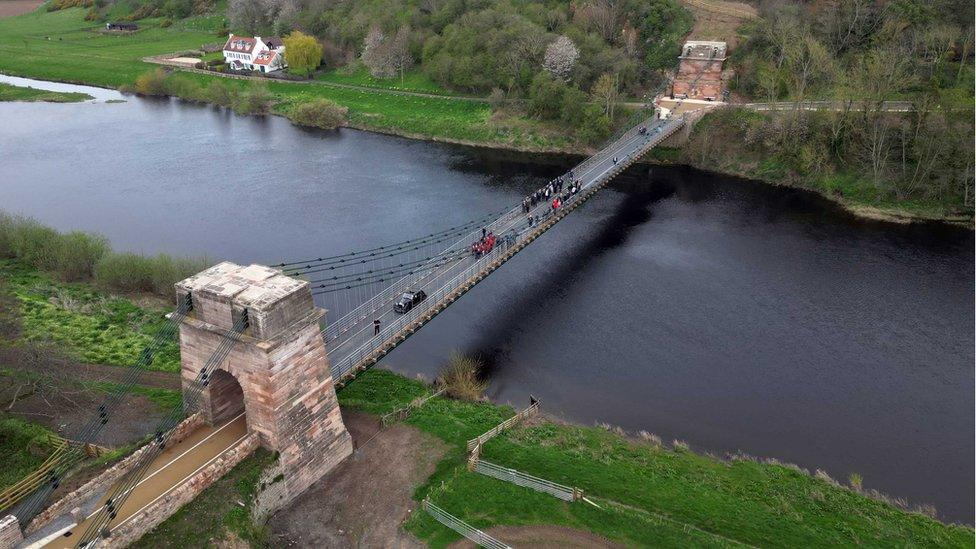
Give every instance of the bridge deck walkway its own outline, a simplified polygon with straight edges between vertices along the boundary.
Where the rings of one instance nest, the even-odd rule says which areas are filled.
[[[220,426],[212,427],[204,425],[190,433],[180,441],[167,447],[150,465],[146,475],[136,486],[118,511],[118,516],[113,521],[113,529],[118,528],[142,509],[168,493],[183,483],[197,471],[239,443],[247,434],[246,417],[242,414]],[[55,532],[28,546],[32,549],[37,548],[66,549],[74,546],[83,535],[99,509],[103,506],[109,491],[99,499],[91,513],[81,522]]]
[[[436,258],[431,260],[432,269],[402,279],[392,284],[358,309],[331,324],[323,331],[334,376],[339,383],[374,362],[405,339],[475,284],[548,229],[641,156],[683,125],[681,117],[667,120],[651,119],[643,121],[595,155],[573,169],[574,178],[581,180],[581,191],[565,202],[562,210],[551,216],[549,202],[540,203],[527,215],[517,208],[501,216],[485,227],[500,238],[508,234],[517,235],[516,245],[508,249],[503,243],[481,259],[464,251],[482,235],[479,228],[447,248],[441,255],[447,259],[439,263]],[[408,290],[425,290],[429,300],[420,304],[418,309],[404,315],[394,313],[392,305],[402,292]],[[381,320],[381,334],[374,335],[373,320]],[[543,219],[529,228],[528,215]],[[649,128],[646,134],[639,133],[640,126]]]

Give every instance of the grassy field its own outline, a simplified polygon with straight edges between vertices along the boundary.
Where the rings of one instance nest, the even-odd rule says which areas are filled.
[[[222,41],[214,32],[222,22],[215,16],[190,18],[163,29],[157,19],[140,20],[141,30],[132,34],[110,35],[98,31],[96,25],[83,19],[84,10],[74,8],[53,12],[40,11],[0,20],[0,72],[33,78],[81,83],[113,88],[130,84],[141,74],[153,69],[153,65],[140,61],[143,57],[199,48],[202,44]],[[563,150],[572,147],[572,140],[557,128],[520,116],[495,121],[488,105],[482,102],[443,98],[406,96],[384,91],[353,90],[310,83],[271,82],[268,86],[278,101],[277,112],[286,112],[298,103],[319,98],[326,98],[349,108],[349,122],[356,127],[417,137],[540,150]],[[345,76],[327,72],[323,80],[390,89],[397,85],[391,81],[374,81],[363,72]],[[409,86],[415,90],[436,93],[440,91],[420,73],[410,73]],[[186,76],[205,83],[220,77],[194,74]],[[237,86],[254,86],[255,81],[228,81]]]
[[[61,283],[46,275],[12,260],[0,260],[0,277],[5,283],[6,289],[15,296],[20,308],[21,337],[26,340],[51,340],[62,345],[64,349],[76,358],[87,363],[129,366],[135,362],[144,346],[152,340],[158,328],[165,322],[163,309],[143,308],[127,298],[113,296],[82,283]],[[179,371],[179,350],[175,338],[163,346],[152,363],[152,370]]]
[[[885,546],[900,545],[952,547],[973,546],[973,530],[942,524],[923,515],[906,512],[790,467],[744,460],[724,462],[682,449],[662,447],[650,441],[636,442],[600,428],[559,425],[548,422],[515,430],[486,444],[483,458],[550,480],[582,488],[602,509],[583,503],[568,504],[546,495],[466,471],[464,441],[480,434],[514,412],[510,408],[436,398],[412,416],[407,422],[454,445],[431,479],[414,494],[418,500],[426,496],[446,510],[480,528],[501,525],[552,524],[587,530],[631,546],[727,546],[728,539],[750,545],[785,547],[808,546]],[[340,404],[380,414],[406,403],[429,390],[419,383],[382,370],[372,370],[339,392]],[[424,513],[415,513],[405,528],[435,547],[443,547],[459,537]]]
[[[389,78],[378,78],[371,76],[366,68],[358,64],[347,67],[324,71],[315,75],[315,80],[339,84],[352,85],[386,90],[414,92],[439,95],[456,95],[456,94],[439,86],[425,74],[417,69],[405,73],[403,79],[399,77]]]
[[[48,441],[48,437],[51,433],[41,426],[10,416],[0,414],[0,490],[4,489],[18,481],[41,465],[53,449]]]
[[[0,102],[11,101],[36,102],[56,102],[60,103],[71,102],[78,102],[93,99],[90,95],[82,93],[70,92],[59,92],[35,89],[36,88],[14,86],[9,84],[0,83]]]

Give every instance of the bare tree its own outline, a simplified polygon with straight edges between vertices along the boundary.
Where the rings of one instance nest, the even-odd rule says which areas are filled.
[[[791,93],[797,101],[801,102],[805,99],[807,89],[810,84],[828,80],[836,71],[834,58],[813,36],[807,36],[799,42],[791,45],[787,51],[787,57],[789,72],[792,76]]]
[[[622,0],[590,0],[583,8],[585,18],[601,36],[605,40],[609,42],[613,42],[617,35],[617,28],[621,18],[625,2]]]
[[[282,36],[294,30],[298,22],[299,14],[299,8],[297,0],[284,0],[276,14],[273,26],[275,35]]]
[[[76,364],[59,352],[54,344],[38,343],[29,343],[19,347],[10,349],[5,352],[17,354],[8,358],[10,364],[16,365],[8,383],[0,391],[6,404],[5,411],[13,410],[18,402],[31,397],[37,397],[51,413],[38,412],[38,414],[50,417],[78,408],[82,400],[92,392],[87,385],[71,380],[75,377],[91,377],[83,365]]]
[[[536,66],[541,62],[546,46],[546,39],[545,35],[536,33],[529,33],[521,35],[511,45],[505,56],[505,63],[512,78],[509,83],[509,89],[511,92],[511,86],[516,84],[519,76],[524,68],[528,66]]]
[[[373,27],[364,39],[364,45],[361,57],[363,63],[374,77],[379,77],[388,78],[394,76],[396,71],[391,62],[390,47],[389,42],[381,30],[377,27]]]
[[[543,62],[543,68],[555,78],[564,81],[568,81],[579,57],[579,51],[573,42],[567,37],[563,35],[559,37],[546,48],[545,56]]]
[[[599,77],[590,90],[592,100],[601,102],[604,112],[612,121],[614,117],[614,108],[619,95],[619,78],[616,74],[605,73]]]
[[[409,37],[410,29],[407,25],[399,29],[390,44],[388,49],[389,63],[390,67],[396,72],[400,74],[402,84],[404,80],[404,75],[405,71],[412,67],[414,61],[409,48]]]
[[[229,0],[227,11],[227,15],[229,24],[231,28],[241,28],[253,33],[265,26],[269,23],[268,13],[276,8],[277,5],[267,4],[250,0]]]

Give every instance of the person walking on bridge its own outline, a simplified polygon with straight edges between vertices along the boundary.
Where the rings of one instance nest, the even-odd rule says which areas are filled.
[[[375,336],[379,335],[381,322],[378,318],[373,321],[374,331],[374,336]]]

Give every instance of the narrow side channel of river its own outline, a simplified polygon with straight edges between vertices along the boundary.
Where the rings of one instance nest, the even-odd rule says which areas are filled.
[[[860,472],[867,487],[937,507],[945,519],[973,522],[974,256],[973,232],[937,226],[904,226],[858,220],[810,194],[678,168],[634,168],[452,306],[383,361],[385,367],[432,377],[452,349],[482,354],[488,364],[493,398],[523,406],[530,392],[543,399],[545,409],[585,423],[599,421],[685,440],[698,450],[745,452],[824,469],[839,480]],[[0,104],[0,209],[29,215],[57,228],[101,231],[121,250],[207,255],[215,259],[267,263],[370,247],[436,231],[517,201],[523,193],[568,165],[565,159],[494,153],[352,131],[316,132],[301,130],[278,118],[243,118],[215,108],[129,97],[127,103]]]

